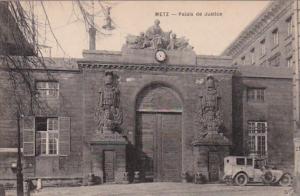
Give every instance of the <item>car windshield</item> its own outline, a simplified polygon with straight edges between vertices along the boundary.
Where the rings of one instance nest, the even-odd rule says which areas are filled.
[[[255,163],[254,168],[260,169],[261,168],[265,166],[265,160],[255,160]]]

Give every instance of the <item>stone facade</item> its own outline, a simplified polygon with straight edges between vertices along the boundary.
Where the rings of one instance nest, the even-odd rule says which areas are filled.
[[[139,156],[140,150],[144,151],[149,158],[157,162],[150,171],[141,171],[141,177],[155,176],[156,178],[151,180],[172,180],[179,181],[182,172],[187,172],[192,176],[194,172],[193,159],[193,148],[192,143],[197,133],[195,129],[195,116],[198,110],[194,106],[198,101],[199,88],[201,87],[201,81],[205,80],[208,74],[213,74],[217,72],[216,78],[220,81],[219,87],[223,103],[220,107],[224,113],[224,122],[225,130],[224,135],[231,139],[231,131],[232,127],[231,118],[231,91],[232,75],[235,70],[230,67],[223,66],[219,66],[215,68],[198,66],[170,64],[160,64],[156,62],[156,65],[147,64],[121,64],[103,63],[99,60],[102,56],[98,54],[98,57],[91,60],[94,56],[93,52],[90,54],[86,52],[86,58],[78,62],[82,70],[85,81],[84,80],[85,111],[86,116],[85,125],[87,134],[90,135],[95,123],[93,118],[90,114],[94,112],[96,101],[97,88],[105,75],[105,70],[110,70],[118,76],[118,80],[120,92],[120,98],[124,116],[123,120],[122,129],[127,138],[132,151],[128,159],[129,164],[127,169],[136,170],[143,169],[138,167],[140,159]],[[179,149],[170,141],[166,149],[171,150],[175,148],[173,156],[179,156],[177,161],[181,163],[178,169],[176,178],[170,177],[165,179],[159,171],[164,169],[162,165],[163,159],[154,156],[159,152],[152,149],[159,148],[163,151],[164,149],[163,145],[153,142],[165,139],[161,132],[166,126],[170,126],[172,121],[172,117],[181,119],[181,125],[173,130],[179,129],[176,138],[181,144]],[[127,51],[124,52],[120,58],[127,58],[131,61],[141,62],[137,59],[132,54],[130,59]],[[151,123],[166,123],[161,129],[151,128]],[[143,56],[146,62],[155,57],[150,50],[148,55]],[[146,147],[139,149],[139,146],[143,141],[147,143]],[[154,170],[159,172],[150,174]],[[168,57],[171,63],[172,57]],[[137,153],[136,157],[131,155]],[[144,51],[137,51],[138,54]],[[165,164],[172,164],[169,161]],[[163,96],[167,97],[165,99],[161,98]],[[105,59],[106,54],[102,55]],[[144,134],[143,131],[149,131]],[[152,140],[152,145],[149,140]],[[175,133],[170,132],[171,135]]]

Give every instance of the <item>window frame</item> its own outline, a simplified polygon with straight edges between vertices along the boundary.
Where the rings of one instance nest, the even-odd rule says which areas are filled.
[[[247,57],[243,56],[241,58],[241,63],[242,65],[246,65],[246,58]]]
[[[252,87],[248,87],[247,90],[247,102],[254,102],[261,103],[265,102],[265,88],[258,88]]]
[[[290,16],[286,19],[287,29],[287,37],[294,35],[293,34],[294,29],[293,26],[293,20],[292,16]]]
[[[261,40],[260,43],[260,56],[262,57],[266,55],[266,39],[265,38]]]
[[[279,45],[279,29],[278,28],[274,28],[276,29],[272,30],[272,39],[273,47],[275,47]]]
[[[250,51],[250,57],[251,65],[254,65],[255,63],[255,48],[252,48]]]
[[[246,162],[245,158],[237,157],[236,160],[236,165],[243,166],[247,165],[246,164]]]
[[[254,121],[252,120],[247,122],[247,133],[249,138],[248,139],[248,147],[251,154],[253,152],[260,157],[267,157],[268,153],[268,144],[267,146],[268,140],[268,136],[267,138],[268,130],[268,123],[265,121]]]
[[[39,97],[42,98],[59,98],[59,95],[60,85],[58,81],[44,81],[40,80],[42,81],[36,81],[36,89]],[[43,87],[39,87],[39,84],[45,84],[45,86]],[[51,87],[51,84],[56,84],[55,86],[57,87]],[[54,96],[50,94],[52,93],[50,92],[56,92]],[[40,92],[45,92],[45,94],[44,94]]]
[[[268,59],[269,65],[269,66],[274,67],[280,67],[281,65],[281,57],[282,59],[281,54],[282,53],[278,52],[277,53],[273,55],[273,56]]]
[[[36,130],[37,134],[41,136],[39,138],[40,142],[40,146],[39,152],[41,152],[37,155],[44,156],[59,156],[59,127],[58,122],[59,124],[59,118],[57,117],[46,117],[47,125],[47,126],[46,130]],[[50,142],[51,140],[51,135],[57,135],[55,136],[54,137],[54,141],[56,138],[56,142],[54,143],[55,149],[55,153],[51,153],[51,151],[50,147],[52,142]],[[54,118],[56,122],[56,125],[54,125],[50,128],[51,121],[53,120]],[[38,138],[36,138],[36,143],[38,140]],[[53,128],[53,126],[55,126],[55,128]]]
[[[287,60],[287,67],[292,68],[294,63],[293,60],[293,55],[289,56],[286,60]]]

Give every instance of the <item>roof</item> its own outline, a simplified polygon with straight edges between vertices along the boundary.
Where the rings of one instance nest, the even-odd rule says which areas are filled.
[[[249,44],[256,35],[264,30],[267,25],[271,23],[275,19],[277,15],[287,8],[294,1],[290,0],[277,0],[271,2],[240,34],[237,37],[222,53],[222,55],[227,56],[235,56],[244,50],[242,50],[242,49]]]

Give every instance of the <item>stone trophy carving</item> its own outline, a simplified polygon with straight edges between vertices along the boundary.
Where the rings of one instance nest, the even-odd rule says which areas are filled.
[[[172,34],[172,31],[165,32],[161,29],[160,25],[160,21],[158,19],[154,21],[154,25],[148,28],[145,33],[141,32],[139,36],[132,35],[128,35],[126,39],[126,45],[128,48],[135,49],[151,49],[158,50],[156,49],[175,50],[191,50],[194,48],[193,47],[189,45],[188,40],[183,37],[179,38],[177,38],[176,34]]]
[[[221,96],[220,96],[218,91],[216,79],[212,76],[211,75],[207,76],[203,84],[199,94],[199,102],[197,115],[198,135],[197,137],[204,137],[209,134],[217,134],[222,133],[223,118],[221,113],[220,106]]]
[[[194,170],[195,174],[201,173],[205,179],[218,179],[219,173],[221,166],[217,160],[223,160],[225,156],[229,153],[229,147],[231,143],[223,134],[224,129],[222,112],[221,107],[221,98],[218,87],[218,82],[212,75],[208,75],[204,80],[201,86],[198,99],[198,105],[196,119],[196,132],[194,140],[192,143],[193,147],[194,155]]]
[[[115,75],[111,72],[105,72],[104,82],[104,86],[99,90],[99,102],[97,107],[96,116],[97,126],[98,130],[102,133],[106,133],[119,132],[119,127],[122,123],[123,117],[121,108],[120,103],[120,92],[118,88],[118,86],[116,82]]]

